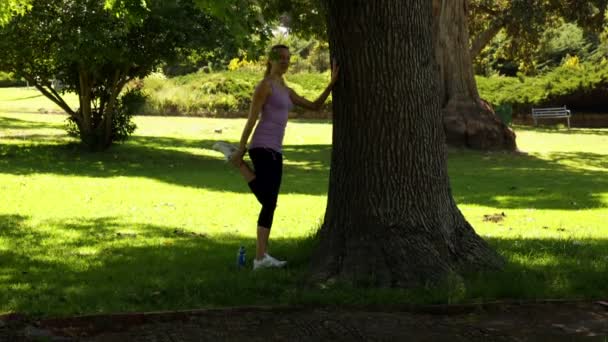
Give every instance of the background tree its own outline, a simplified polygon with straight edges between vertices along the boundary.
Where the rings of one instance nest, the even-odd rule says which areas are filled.
[[[468,0],[433,0],[434,30],[434,37],[436,57],[439,69],[438,75],[440,100],[443,112],[443,124],[448,144],[486,150],[516,150],[515,133],[500,120],[491,107],[480,98],[473,72],[472,60],[470,55],[469,36],[467,19],[468,15]]]
[[[367,1],[325,0],[328,17],[328,34],[333,56],[339,61],[342,75],[334,90],[333,144],[327,209],[323,225],[319,233],[320,242],[312,264],[316,280],[336,279],[359,285],[407,287],[439,282],[453,276],[458,277],[466,271],[500,267],[503,261],[474,231],[458,209],[451,194],[446,163],[445,137],[442,127],[441,101],[437,96],[438,82],[433,41],[433,21],[432,4],[424,0],[385,0]]]
[[[226,1],[220,7],[206,7],[206,2],[197,7],[193,1],[169,0],[126,1],[112,1],[107,4],[99,0],[53,1],[33,0],[29,11],[20,14],[11,12],[12,19],[0,29],[0,50],[4,52],[0,64],[0,70],[10,71],[25,79],[65,111],[76,126],[82,142],[92,149],[103,149],[109,147],[113,141],[124,137],[132,131],[125,109],[118,97],[125,86],[132,79],[146,76],[163,62],[173,60],[181,51],[207,48],[230,44],[237,45],[247,41],[243,31],[245,27],[251,27],[249,33],[260,32],[264,25],[254,24],[251,11],[242,16],[239,25],[230,26],[214,14],[226,6]],[[79,109],[70,108],[61,96],[66,92],[76,92],[79,98]],[[54,86],[59,81],[62,85],[61,90]]]

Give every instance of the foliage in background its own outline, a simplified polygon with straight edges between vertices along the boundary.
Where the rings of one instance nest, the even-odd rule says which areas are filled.
[[[472,49],[471,57],[476,58],[485,46],[501,31],[505,33],[505,43],[501,46],[508,59],[517,60],[519,71],[529,73],[536,72],[535,57],[547,31],[557,28],[565,22],[577,24],[587,35],[596,36],[606,27],[606,9],[608,5],[608,0],[565,1],[561,0],[469,0],[469,31],[471,35]]]
[[[271,47],[279,44],[288,46],[292,54],[289,72],[293,74],[300,73],[325,72],[331,68],[328,42],[314,38],[304,38],[295,34],[284,33],[277,31],[271,40],[270,39],[265,48],[266,54],[258,56],[249,57],[246,53],[242,53],[238,56],[231,59],[227,64],[225,68],[229,71],[234,71],[239,70],[243,71],[262,72],[266,69],[267,57],[267,52],[270,51]]]
[[[2,0],[0,3],[0,27],[6,24],[10,21],[13,16],[17,15],[21,15],[28,11],[31,7],[31,0]]]
[[[507,77],[496,75],[486,77],[478,76],[477,81],[481,96],[496,108],[508,103],[513,114],[529,112],[530,106],[551,105],[566,105],[576,110],[602,112],[608,107],[608,61],[604,59],[598,63],[582,62],[575,55],[564,59],[562,65],[545,74],[532,77]],[[147,103],[146,113],[153,114],[222,116],[228,113],[245,115],[248,110],[253,89],[263,76],[263,69],[256,70],[241,69],[231,72],[221,72],[208,74],[204,72],[168,79],[159,74],[155,74],[145,79],[143,91],[150,97]],[[289,73],[286,77],[289,85],[300,94],[313,100],[325,87],[329,78],[329,73],[314,73],[301,72]],[[504,122],[510,122],[509,115],[505,113]],[[326,109],[332,108],[328,102]]]
[[[323,72],[331,68],[328,43],[324,40],[292,33],[280,34],[275,35],[273,39],[269,43],[268,49],[272,46],[278,44],[289,46],[292,56],[290,70],[291,73],[307,72]]]
[[[608,105],[608,62],[605,58],[601,63],[581,63],[577,57],[570,57],[565,59],[563,65],[543,75],[532,77],[507,77],[495,75],[488,77],[480,76],[476,78],[481,97],[496,107],[506,103],[512,105],[514,113],[529,113],[530,107],[545,105],[561,106],[565,105],[578,110],[587,111],[604,112]]]
[[[4,72],[0,71],[0,87],[8,87],[25,86],[26,82],[19,78],[14,75],[14,73],[8,72]]]
[[[266,0],[261,1],[262,13],[268,18],[278,18],[277,23],[289,28],[290,33],[296,33],[301,36],[307,38],[316,38],[322,40],[327,40],[325,9],[322,5],[320,0]]]
[[[552,72],[532,77],[509,77],[494,75],[488,77],[477,76],[481,96],[493,105],[496,110],[503,104],[507,104],[512,110],[512,114],[529,113],[530,106],[555,105],[566,105],[575,112],[588,111],[599,113],[605,112],[608,107],[607,79],[608,59],[604,58],[597,63],[582,62],[575,57],[570,57],[559,67]],[[134,87],[142,87],[143,93],[147,95],[145,106],[137,114],[151,115],[245,116],[249,108],[250,100],[254,86],[263,78],[263,70],[240,70],[232,72],[197,73],[168,79],[163,73],[154,73],[142,80],[135,81],[129,84]],[[310,99],[315,99],[324,88],[329,80],[329,73],[303,73],[289,73],[286,77],[289,85],[299,93]],[[26,100],[12,101],[16,99],[27,99],[36,93],[18,87],[13,91],[6,87],[6,101],[2,103],[7,108],[21,108]],[[38,99],[35,110],[55,111],[55,107]],[[498,113],[505,122],[509,121],[508,115],[504,117]],[[328,103],[324,109],[328,112],[332,106]],[[321,112],[318,117],[327,117],[326,112]],[[313,113],[307,113],[307,117],[314,117]]]
[[[222,116],[227,114],[246,113],[249,109],[252,94],[255,86],[263,77],[263,70],[241,70],[236,71],[209,73],[202,72],[168,79],[159,74],[154,74],[143,81],[143,90],[149,97],[146,107],[145,112],[152,115],[191,115]],[[299,73],[286,75],[287,84],[301,95],[313,100],[322,92],[329,80],[329,72],[323,73]],[[330,108],[331,100],[326,103],[325,108]]]
[[[489,76],[495,73],[508,76],[515,76],[520,72],[527,74],[534,74],[545,73],[559,66],[568,55],[577,57],[582,61],[598,62],[608,53],[608,41],[605,33],[599,34],[586,32],[576,24],[562,22],[562,24],[554,27],[548,27],[543,33],[537,45],[529,51],[527,56],[523,59],[514,54],[510,51],[512,42],[505,32],[501,31],[496,36],[480,54],[474,63],[476,73],[482,75]]]
[[[587,60],[598,46],[600,42],[596,34],[586,34],[578,25],[571,23],[566,23],[556,28],[550,28],[544,32],[537,50],[536,60],[538,70],[541,71],[546,68],[553,68],[559,66],[567,56],[576,56],[581,60]]]
[[[263,55],[266,41],[271,35],[271,28],[275,22],[267,22],[262,12],[262,7],[257,0],[191,0],[200,11],[215,19],[214,26],[215,32],[205,33],[205,38],[213,40],[213,44],[206,44],[203,49],[194,50],[188,49],[178,49],[175,58],[163,62],[162,71],[169,77],[178,76],[203,70],[209,72],[213,70],[224,70],[230,59],[235,56],[246,55],[258,57]],[[145,4],[151,0],[106,0],[107,6],[120,16],[133,20],[140,20],[145,13],[140,13],[140,4]],[[191,37],[195,40],[201,37]]]

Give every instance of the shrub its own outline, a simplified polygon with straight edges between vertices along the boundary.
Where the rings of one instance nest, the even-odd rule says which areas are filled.
[[[570,56],[568,53],[565,58],[563,64],[564,67],[567,68],[576,70],[580,70],[581,68],[581,66],[579,58],[575,55],[576,56]]]
[[[320,72],[324,72],[331,69],[330,55],[329,50],[329,46],[327,42],[317,42],[311,52],[309,58],[310,62],[316,71]]]
[[[133,116],[141,113],[147,101],[147,96],[139,89],[135,88],[127,91],[118,100],[117,109],[112,118],[112,131],[113,141],[124,141],[136,130],[136,124],[131,121]]]
[[[565,59],[561,66],[543,75],[521,78],[499,76],[483,77],[476,77],[478,88],[482,98],[491,103],[495,108],[505,103],[511,103],[514,113],[528,113],[532,106],[563,105],[576,109],[603,112],[608,104],[608,70],[601,64],[583,63],[577,58],[571,57]]]
[[[122,96],[117,99],[117,105],[112,117],[112,141],[126,141],[130,135],[136,130],[136,124],[131,121],[134,115],[142,113],[147,97],[140,89],[135,88],[125,92]],[[81,134],[80,130],[72,117],[68,117],[65,128],[68,134],[73,137],[79,138]],[[88,139],[93,139],[99,141],[103,141],[102,135],[104,130],[99,129]],[[97,144],[90,144],[94,146]],[[97,111],[98,109],[93,110]]]
[[[497,107],[495,111],[501,120],[501,121],[507,125],[510,125],[512,121],[512,117],[513,109],[511,104],[507,103],[503,103]]]
[[[263,72],[240,69],[235,71],[212,73],[201,72],[164,80],[158,77],[149,77],[144,80],[143,92],[149,96],[146,107],[146,113],[154,115],[197,115],[214,116],[226,113],[244,113],[248,111],[255,86],[259,83],[263,76]],[[324,73],[303,73],[287,74],[286,79],[290,87],[304,97],[313,100],[322,92],[329,80],[329,72]]]
[[[3,72],[0,71],[0,87],[8,87],[25,86],[26,82],[23,80],[19,78],[15,77],[13,73],[9,73]]]

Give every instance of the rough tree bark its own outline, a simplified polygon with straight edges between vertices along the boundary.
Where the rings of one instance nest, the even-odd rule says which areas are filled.
[[[321,282],[336,279],[360,285],[406,287],[438,282],[449,276],[466,271],[501,267],[502,259],[474,232],[457,207],[452,196],[447,172],[445,139],[437,87],[437,72],[432,41],[432,4],[425,0],[376,0],[372,1],[324,0],[328,15],[328,33],[333,56],[341,63],[341,78],[334,91],[333,147],[327,208],[323,226],[319,232],[319,246],[313,258],[313,280]]]
[[[454,146],[462,146],[476,149],[489,150],[505,150],[512,151],[516,150],[515,133],[499,119],[490,106],[481,100],[475,82],[470,51],[469,35],[467,23],[467,8],[468,0],[433,0],[433,19],[434,39],[436,46],[436,57],[440,68],[439,79],[441,102],[443,113],[443,123],[448,143]]]

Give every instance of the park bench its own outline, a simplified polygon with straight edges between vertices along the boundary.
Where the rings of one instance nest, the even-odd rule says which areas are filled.
[[[567,120],[568,130],[570,127],[570,120],[571,112],[565,106],[563,107],[537,108],[532,108],[532,115],[534,122],[535,127],[538,119],[547,118],[566,118]]]

